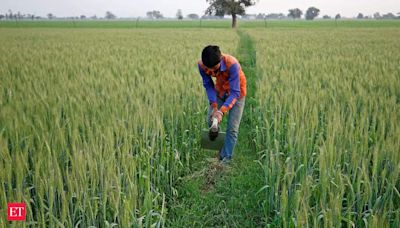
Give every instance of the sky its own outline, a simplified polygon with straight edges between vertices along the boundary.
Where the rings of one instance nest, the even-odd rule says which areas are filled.
[[[34,14],[38,16],[46,16],[49,12],[58,17],[75,16],[85,15],[90,16],[96,15],[99,17],[104,17],[106,11],[110,11],[118,17],[145,17],[147,12],[153,10],[158,10],[166,17],[175,17],[177,10],[181,9],[184,16],[192,12],[203,16],[205,10],[208,6],[206,0],[0,0],[0,14],[6,14],[10,8],[15,13],[19,11],[24,14]],[[295,8],[300,8],[304,13],[310,5],[321,9],[320,16],[325,15],[335,16],[338,13],[345,17],[354,17],[359,13],[366,15],[372,15],[376,12],[385,13],[391,12],[397,14],[400,10],[400,0],[259,0],[255,6],[247,8],[246,12],[250,14],[259,13],[281,13],[288,14],[288,9]]]

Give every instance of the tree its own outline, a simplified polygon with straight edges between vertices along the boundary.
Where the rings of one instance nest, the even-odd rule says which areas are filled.
[[[328,15],[324,15],[323,18],[324,19],[330,19],[332,18]]]
[[[50,18],[50,20],[56,17],[51,13],[48,13],[47,16],[49,20]]]
[[[361,13],[360,12],[357,16],[357,19],[363,19],[364,17],[365,16]]]
[[[381,18],[386,19],[394,19],[397,17],[392,13],[388,13],[381,16],[383,17]]]
[[[289,12],[288,17],[292,17],[293,19],[300,18],[302,18],[300,17],[304,14],[303,13],[300,9],[296,8],[294,9],[289,9]]]
[[[260,19],[258,20],[265,19],[266,18],[266,14],[264,13],[259,13],[258,15],[257,13],[256,19]]]
[[[13,18],[13,13],[11,9],[8,10],[9,14],[6,14],[6,19],[12,20]]]
[[[86,16],[85,15],[81,15],[80,18],[81,20],[85,20],[86,18]]]
[[[314,7],[310,7],[306,12],[305,18],[307,19],[305,20],[312,20],[319,15],[320,10],[318,8]]]
[[[335,16],[335,20],[341,19],[341,16],[342,15],[338,14]]]
[[[16,19],[20,20],[21,18],[22,20],[23,16],[18,10],[18,13],[16,15]]]
[[[178,20],[182,20],[183,18],[182,10],[180,9],[179,8],[176,14],[176,16]]]
[[[32,14],[27,14],[26,17],[28,19],[34,20],[35,18],[36,17]]]
[[[192,20],[199,19],[199,15],[195,14],[189,14],[186,16],[190,19],[194,19]]]
[[[107,19],[116,19],[116,17],[112,12],[108,11],[107,10],[105,17]]]
[[[6,17],[4,15],[0,14],[0,20],[4,19]]]
[[[206,14],[219,16],[230,15],[232,16],[232,28],[236,28],[237,24],[237,15],[244,15],[245,13],[245,8],[256,4],[255,0],[205,0],[211,5],[207,8],[206,13]]]
[[[146,13],[147,17],[151,19],[156,18],[154,19],[159,19],[163,18],[163,16],[160,11],[152,10],[154,11],[149,11]]]
[[[381,19],[381,16],[379,12],[375,12],[377,13],[374,13],[373,17],[376,19]]]

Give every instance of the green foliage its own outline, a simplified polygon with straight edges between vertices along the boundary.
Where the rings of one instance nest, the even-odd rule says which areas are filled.
[[[306,20],[312,20],[318,16],[320,11],[318,8],[314,7],[311,7],[307,9],[306,14],[305,16]]]
[[[235,227],[280,226],[338,227],[343,226],[400,227],[400,140],[400,68],[399,21],[356,21],[334,21],[268,21],[268,30],[249,29],[237,35],[229,29],[167,29],[169,27],[197,27],[199,22],[141,22],[143,27],[154,27],[166,29],[113,29],[118,28],[132,28],[132,22],[107,22],[87,21],[75,24],[79,28],[111,28],[107,29],[46,29],[50,27],[71,28],[70,22],[1,22],[0,43],[0,157],[0,205],[21,201],[27,203],[27,226],[99,226],[224,226]],[[248,96],[237,149],[231,169],[217,174],[213,189],[204,192],[204,177],[207,173],[205,158],[214,155],[199,148],[199,130],[203,128],[207,102],[195,64],[201,49],[209,43],[220,45],[221,49],[238,57],[248,78]],[[228,28],[228,21],[206,21],[203,27]],[[264,21],[241,22],[242,27],[257,28],[264,27]],[[0,208],[0,227],[7,226],[5,208]],[[16,27],[47,27],[32,29],[13,29]]]
[[[293,19],[297,19],[302,18],[300,17],[304,14],[303,13],[299,8],[294,8],[296,9],[290,9],[289,12],[288,17],[292,17]]]
[[[211,15],[212,14],[219,16],[230,15],[237,15],[235,14],[241,15],[245,14],[245,7],[253,6],[256,2],[253,0],[205,0],[211,5],[207,8],[206,13]]]
[[[400,44],[398,40],[400,29],[379,29],[335,30],[321,29],[317,32],[308,30],[292,30],[248,31],[255,38],[260,80],[257,84],[257,96],[260,108],[253,114],[257,118],[256,133],[257,150],[261,155],[265,177],[265,185],[261,190],[265,196],[263,204],[266,222],[276,227],[289,226],[334,227],[347,226],[396,227],[400,226],[400,142],[397,137],[400,133],[400,75],[399,60]]]
[[[116,19],[116,14],[115,16],[112,12],[108,11],[107,10],[105,17],[105,18],[109,20],[112,19]]]
[[[199,53],[206,43],[219,43],[224,50],[231,52],[235,46],[235,36],[222,37],[217,34],[204,37],[203,31],[212,35],[212,31],[176,30],[82,30],[46,29],[26,30],[2,29],[0,37],[1,64],[0,69],[0,203],[5,206],[9,202],[27,202],[27,223],[51,227],[61,225],[72,227],[76,225],[102,227],[115,224],[122,227],[160,225],[165,222],[168,198],[177,194],[175,184],[179,177],[190,171],[192,161],[200,152],[199,139],[204,120],[206,101],[196,66]],[[6,226],[6,206],[0,208],[0,227]]]
[[[205,0],[211,5],[207,8],[206,13],[206,14],[219,16],[223,17],[225,15],[232,15],[232,28],[236,28],[237,24],[237,15],[244,15],[245,13],[245,7],[253,6],[256,2],[253,0]]]

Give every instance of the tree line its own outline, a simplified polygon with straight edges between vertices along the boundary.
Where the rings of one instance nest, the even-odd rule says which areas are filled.
[[[96,15],[90,16],[89,17],[84,15],[76,16],[62,17],[58,17],[52,13],[49,13],[45,16],[38,16],[34,14],[24,14],[20,12],[15,13],[14,14],[12,10],[7,10],[9,11],[4,14],[0,14],[0,20],[35,20],[50,19],[48,20],[57,19],[82,19],[80,20],[87,19],[99,19]],[[107,11],[104,17],[104,19],[116,19],[117,17],[109,11]]]
[[[271,13],[247,14],[241,15],[241,18],[246,19],[255,19],[259,20],[268,19],[299,19],[303,18],[303,11],[298,8],[288,9],[288,14],[280,13]],[[0,14],[0,20],[25,20],[54,19],[60,18],[51,13],[47,13],[46,17],[38,16],[31,14],[23,14],[19,12],[14,13],[10,9],[7,14]],[[179,8],[176,14],[176,19],[180,20],[185,19],[191,19],[195,20],[200,19],[220,19],[224,16],[220,16],[207,14],[200,16],[198,14],[192,13],[188,14],[184,17],[182,10]],[[381,14],[377,12],[372,15],[364,15],[363,13],[359,13],[353,18],[360,19],[400,19],[400,12],[396,15],[390,12],[385,14]],[[108,10],[104,16],[105,17],[97,17],[96,15],[90,16],[83,15],[77,16],[64,17],[61,19],[74,19],[78,20],[93,19],[117,19],[118,17]],[[307,8],[306,14],[304,14],[304,19],[308,20],[312,20],[319,16],[320,9],[313,7]],[[163,19],[165,18],[161,12],[156,10],[146,12],[146,19]],[[321,19],[340,19],[343,17],[339,14],[337,14],[333,17],[328,15],[323,15]]]
[[[178,8],[176,15],[176,19],[181,20],[185,18],[194,20],[199,19],[218,19],[222,18],[226,15],[232,15],[232,27],[236,27],[236,21],[238,16],[244,19],[299,19],[303,18],[307,20],[313,20],[320,15],[320,9],[313,7],[309,7],[304,14],[302,10],[298,8],[289,9],[288,14],[278,13],[272,13],[268,14],[262,13],[250,15],[245,13],[245,8],[256,4],[256,1],[252,0],[205,0],[211,5],[206,9],[206,13],[202,16],[194,13],[189,14],[184,17],[182,10]],[[37,16],[33,14],[23,14],[19,12],[13,14],[12,10],[8,10],[5,14],[0,14],[0,20],[22,20],[55,19],[59,18],[52,13],[48,13],[45,17]],[[381,14],[377,12],[372,15],[364,15],[363,13],[359,13],[353,18],[360,19],[400,19],[400,11],[396,15],[390,12],[391,13]],[[92,19],[109,19],[107,20],[117,19],[118,17],[110,11],[107,11],[104,16],[99,18],[95,15],[89,17],[84,15],[72,17],[65,17],[59,19],[75,19],[79,20]],[[163,19],[165,18],[161,12],[157,10],[154,10],[146,12],[146,19]],[[326,15],[321,16],[324,19],[340,19],[343,17],[339,14],[337,14],[333,17]]]

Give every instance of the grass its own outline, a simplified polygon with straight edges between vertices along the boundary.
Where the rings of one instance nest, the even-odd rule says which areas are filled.
[[[348,226],[397,227],[400,223],[400,177],[399,136],[400,134],[400,56],[397,54],[400,50],[398,39],[400,30],[396,29],[318,30],[320,31],[300,30],[248,31],[255,39],[260,80],[257,87],[258,109],[255,113],[257,117],[257,151],[262,153],[261,158],[265,175],[264,194],[264,217],[272,226],[322,226],[329,227]]]
[[[46,226],[64,225],[68,227],[80,224],[84,226],[105,226],[116,224],[123,226],[140,226],[161,225],[165,222],[168,198],[176,194],[175,183],[179,177],[190,171],[193,158],[199,153],[199,139],[205,101],[201,85],[201,78],[194,69],[201,49],[207,43],[221,42],[227,51],[234,50],[236,37],[232,36],[223,38],[216,35],[203,38],[201,32],[165,30],[72,30],[67,33],[62,29],[45,29],[25,30],[3,29],[0,36],[1,44],[0,89],[1,93],[0,106],[0,203],[0,226],[6,226],[6,202],[27,202],[27,224]],[[226,35],[234,32],[226,29]]]
[[[203,27],[221,27],[217,29],[198,28],[176,29],[181,22],[155,22],[144,29],[115,29],[131,27],[131,22],[83,22],[73,29],[68,22],[45,22],[22,25],[17,30],[11,22],[0,22],[0,82],[0,227],[21,224],[6,222],[6,202],[27,202],[27,225],[42,226],[173,226],[286,227],[299,226],[400,227],[400,142],[398,138],[400,134],[400,54],[398,21],[341,21],[338,27],[330,21],[267,21],[268,29],[260,29],[264,22],[240,23],[243,29],[238,32],[223,27],[229,27],[229,21],[211,21]],[[220,45],[223,51],[239,58],[248,80],[248,94],[233,164],[223,170],[216,162],[214,152],[201,150],[199,144],[200,130],[204,127],[207,102],[196,66],[202,48],[209,43]]]

